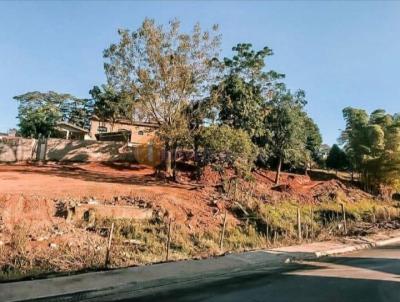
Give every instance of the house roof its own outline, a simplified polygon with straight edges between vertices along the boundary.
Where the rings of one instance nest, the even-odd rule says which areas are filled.
[[[128,119],[117,119],[113,122],[116,123],[121,124],[138,126],[151,127],[157,128],[160,126],[156,123],[152,122],[146,122],[132,121]],[[99,116],[93,115],[91,118],[91,120],[99,121],[104,122],[112,123],[111,120],[103,120],[98,117]]]
[[[88,133],[89,131],[76,125],[66,122],[61,121],[63,122],[57,122],[57,128],[63,130],[67,130],[75,132]]]

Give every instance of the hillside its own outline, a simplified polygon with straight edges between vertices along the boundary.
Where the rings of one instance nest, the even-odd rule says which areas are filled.
[[[0,166],[0,266],[3,280],[52,272],[74,271],[104,268],[110,225],[114,224],[114,229],[110,261],[110,267],[121,267],[163,261],[166,257],[166,247],[169,227],[171,223],[171,233],[169,259],[179,259],[205,257],[229,251],[262,248],[297,242],[297,210],[301,212],[302,234],[303,240],[321,240],[334,236],[344,236],[341,203],[346,205],[348,235],[356,235],[362,232],[372,232],[377,229],[396,227],[399,211],[390,203],[376,200],[370,195],[337,179],[319,180],[312,176],[283,173],[280,186],[275,186],[273,180],[274,172],[261,169],[254,171],[249,181],[237,180],[232,176],[222,178],[208,166],[199,182],[192,179],[190,171],[180,172],[178,183],[155,177],[154,170],[149,166],[118,163],[60,164],[49,163],[44,165],[21,164]],[[222,251],[220,247],[221,234],[226,212],[226,228]]]

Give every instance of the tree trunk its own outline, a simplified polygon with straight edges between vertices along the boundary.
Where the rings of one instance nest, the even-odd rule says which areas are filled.
[[[279,157],[276,173],[275,184],[278,185],[279,185],[280,175],[281,173],[282,159],[283,158]]]
[[[172,156],[172,172],[173,180],[175,181],[177,180],[176,165],[176,159],[177,147],[175,146],[173,147]]]
[[[195,137],[194,144],[194,159],[196,170],[196,179],[200,179],[201,174],[200,165],[200,161],[198,151],[199,153],[199,145],[196,138]]]
[[[172,156],[170,147],[169,143],[166,143],[165,150],[166,154],[165,163],[165,171],[169,177],[171,175],[172,165]]]

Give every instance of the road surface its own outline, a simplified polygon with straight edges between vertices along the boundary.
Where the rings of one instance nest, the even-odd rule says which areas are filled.
[[[273,302],[278,301],[299,302],[326,301],[330,302],[361,301],[370,301],[375,302],[384,301],[393,302],[400,301],[400,245],[393,245],[319,260],[315,261],[303,262],[293,269],[288,271],[277,273],[271,273],[260,271],[246,273],[231,279],[216,280],[206,284],[187,284],[179,289],[170,287],[148,290],[142,293],[140,297],[118,300],[121,301],[172,301],[176,302],[183,301],[241,301],[264,301]]]

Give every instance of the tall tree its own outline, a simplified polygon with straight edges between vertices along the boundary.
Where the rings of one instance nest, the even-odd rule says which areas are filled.
[[[253,50],[251,44],[245,43],[241,43],[233,47],[234,54],[232,58],[224,58],[222,64],[223,72],[222,77],[219,83],[213,87],[212,94],[217,106],[219,113],[219,119],[222,123],[238,129],[242,129],[254,138],[261,136],[264,132],[263,121],[267,112],[266,104],[269,100],[277,80],[285,76],[274,71],[265,71],[266,63],[266,59],[273,54],[272,50],[266,47],[258,51]]]
[[[275,183],[279,184],[281,170],[282,164],[286,162],[291,163],[297,163],[303,161],[307,151],[305,147],[306,143],[306,133],[304,130],[304,116],[302,109],[306,103],[305,99],[305,95],[303,91],[299,91],[292,93],[282,86],[275,94],[273,100],[269,103],[270,110],[265,120],[266,135],[260,141],[270,156],[276,159],[277,163]]]
[[[348,161],[345,152],[336,144],[334,144],[331,148],[328,155],[326,162],[327,167],[331,169],[333,169],[337,172],[338,170],[342,170],[348,167]]]
[[[94,114],[102,120],[108,120],[114,123],[118,119],[126,119],[133,120],[134,106],[135,104],[133,96],[125,92],[117,93],[111,86],[105,85],[100,86],[102,87],[94,86],[89,92],[94,100],[93,109]]]
[[[305,172],[307,175],[307,169],[311,161],[319,163],[321,161],[321,153],[322,137],[319,129],[316,123],[304,112],[304,122],[305,140],[306,138],[305,145],[305,149],[309,152],[306,152],[305,161]]]
[[[346,122],[346,129],[342,132],[340,140],[349,155],[352,167],[357,171],[361,173],[361,180],[367,191],[377,191],[386,197],[389,197],[390,190],[400,188],[400,123],[397,114],[393,115],[387,114],[384,110],[380,109],[376,110],[369,115],[363,110],[348,107],[343,110],[343,115]]]
[[[203,31],[199,24],[195,25],[191,33],[181,33],[180,28],[180,23],[177,19],[170,21],[168,26],[156,25],[154,20],[145,19],[140,28],[135,31],[125,30],[119,30],[120,42],[111,45],[104,51],[105,69],[108,83],[115,91],[131,94],[141,105],[142,110],[148,115],[151,120],[159,124],[159,136],[164,143],[167,151],[166,170],[171,172],[171,149],[175,149],[185,138],[189,132],[188,118],[185,114],[189,105],[193,102],[204,98],[210,91],[209,87],[215,76],[214,59],[219,54],[220,37],[217,32],[217,26],[213,27],[211,31]]]

